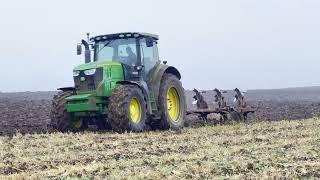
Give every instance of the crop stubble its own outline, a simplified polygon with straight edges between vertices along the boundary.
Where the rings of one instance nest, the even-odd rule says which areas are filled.
[[[186,128],[180,132],[168,131],[119,134],[106,132],[102,133],[89,132],[74,134],[61,133],[25,135],[18,134],[12,137],[6,136],[0,137],[1,156],[0,167],[0,178],[36,178],[89,177],[102,178],[121,178],[128,177],[142,179],[158,179],[197,178],[201,179],[214,177],[219,178],[299,178],[320,177],[320,119],[315,118],[306,120],[270,122],[263,122],[247,124],[242,123],[194,128]]]

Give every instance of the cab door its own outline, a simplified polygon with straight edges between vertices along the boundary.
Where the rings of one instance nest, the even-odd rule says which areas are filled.
[[[141,59],[141,64],[144,66],[142,75],[144,80],[147,82],[149,81],[152,75],[152,72],[155,68],[160,62],[159,57],[157,45],[157,42],[151,38],[142,38],[140,41]],[[148,43],[146,42],[149,41]]]

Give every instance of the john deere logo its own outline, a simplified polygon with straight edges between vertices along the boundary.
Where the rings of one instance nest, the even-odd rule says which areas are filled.
[[[80,81],[85,81],[86,80],[85,77],[80,77]]]

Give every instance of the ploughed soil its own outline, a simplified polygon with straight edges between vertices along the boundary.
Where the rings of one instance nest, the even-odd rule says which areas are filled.
[[[320,115],[320,87],[308,87],[306,88],[296,88],[273,90],[249,90],[245,95],[249,105],[257,107],[256,113],[250,117],[251,121],[270,121],[287,120],[306,119]],[[0,93],[0,135],[9,135],[17,132],[24,133],[33,133],[46,132],[48,123],[50,123],[49,113],[50,115],[51,100],[56,92],[30,92],[8,93]],[[210,115],[208,122],[204,122],[194,115],[187,116],[187,125],[192,127],[215,123],[217,122],[216,115]],[[211,89],[203,94],[205,98],[208,102],[210,107],[214,107],[216,105],[213,103],[214,93]],[[188,109],[193,109],[196,107],[192,105],[193,98],[192,100],[193,92],[191,91],[187,91],[187,95]],[[225,95],[229,105],[233,105],[234,92],[229,91]]]

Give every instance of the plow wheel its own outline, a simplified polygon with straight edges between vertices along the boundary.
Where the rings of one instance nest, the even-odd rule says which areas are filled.
[[[233,112],[229,112],[227,116],[228,116],[228,120],[229,118],[230,120],[239,122],[240,121],[243,119],[240,113],[236,111],[231,111]]]
[[[221,123],[225,123],[229,121],[234,121],[239,122],[243,120],[243,119],[240,113],[236,111],[233,111],[229,112],[223,112],[225,113],[221,114],[221,118],[219,119],[223,122]]]

